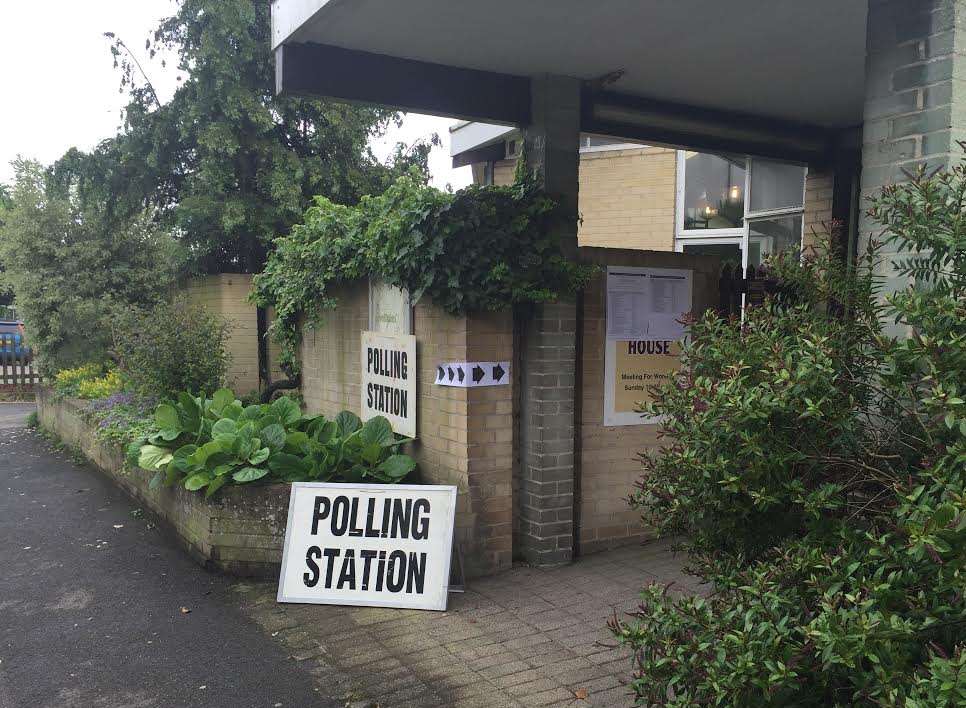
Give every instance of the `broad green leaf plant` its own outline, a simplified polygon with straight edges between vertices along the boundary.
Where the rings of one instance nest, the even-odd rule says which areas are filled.
[[[155,431],[142,443],[136,443],[138,467],[155,472],[151,486],[182,484],[188,491],[203,491],[208,498],[226,484],[247,484],[261,480],[276,482],[319,481],[340,481],[354,483],[400,483],[416,469],[415,461],[398,450],[408,439],[395,435],[384,417],[373,418],[364,424],[353,413],[345,411],[330,420],[323,416],[303,416],[298,404],[292,398],[282,397],[270,404],[243,405],[229,389],[220,389],[209,398],[181,392],[175,401],[159,404],[154,415]]]

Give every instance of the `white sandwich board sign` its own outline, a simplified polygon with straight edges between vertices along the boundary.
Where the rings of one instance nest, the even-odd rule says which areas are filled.
[[[292,484],[277,602],[367,606],[437,610],[446,610],[457,489],[453,486],[413,485],[353,485],[326,483],[296,483]]]
[[[391,334],[363,331],[361,335],[361,419],[365,421],[378,416],[383,416],[389,421],[394,432],[412,438],[416,438],[416,379],[417,375],[416,360],[416,336],[405,334]]]

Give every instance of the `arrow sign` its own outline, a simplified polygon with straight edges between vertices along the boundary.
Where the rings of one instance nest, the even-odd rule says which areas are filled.
[[[437,377],[435,382],[437,385],[463,388],[508,385],[511,381],[510,370],[510,362],[506,361],[495,362],[489,361],[487,362],[442,362],[437,365]]]

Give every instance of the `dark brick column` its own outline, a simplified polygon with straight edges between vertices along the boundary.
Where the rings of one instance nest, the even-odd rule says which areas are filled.
[[[573,300],[533,306],[523,326],[523,342],[520,438],[521,452],[521,477],[519,487],[520,530],[515,553],[537,565],[554,565],[572,560],[574,532],[573,518],[576,344],[576,306]],[[550,76],[534,79],[532,85],[532,124],[524,130],[528,164],[542,178],[545,188],[563,207],[557,227],[566,252],[576,253],[580,102],[580,81],[574,78]]]
[[[955,164],[965,156],[956,141],[966,139],[966,3],[961,0],[869,0],[861,182],[862,196],[867,197],[877,192],[882,186],[904,181],[906,172],[924,166],[930,169]],[[904,288],[906,284],[892,269],[891,264],[897,253],[884,253],[882,275],[886,277],[886,291]],[[864,215],[860,225],[860,251],[878,231],[875,225]]]

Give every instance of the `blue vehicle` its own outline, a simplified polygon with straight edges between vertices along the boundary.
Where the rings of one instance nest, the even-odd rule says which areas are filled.
[[[11,354],[18,358],[25,358],[31,355],[31,348],[25,343],[24,334],[23,322],[19,320],[5,319],[0,319],[0,351],[7,359]]]

